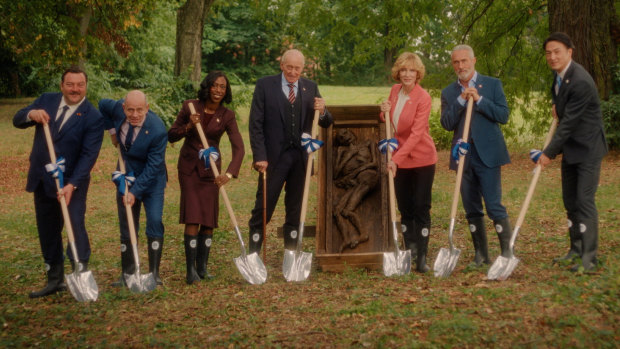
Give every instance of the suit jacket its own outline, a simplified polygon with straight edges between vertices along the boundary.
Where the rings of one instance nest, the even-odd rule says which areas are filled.
[[[146,116],[143,124],[129,151],[126,151],[122,145],[121,150],[126,167],[127,174],[133,171],[136,178],[134,184],[130,187],[130,191],[137,199],[142,200],[142,196],[147,193],[159,193],[164,191],[167,180],[167,174],[165,160],[165,152],[167,144],[167,131],[163,122],[156,114],[149,110]],[[99,109],[104,117],[106,129],[115,128],[120,143],[120,129],[126,119],[126,116],[123,109],[123,100],[116,101],[109,99],[104,99],[99,102]]]
[[[494,78],[478,74],[476,85],[479,95],[483,97],[478,103],[474,103],[470,128],[468,143],[473,142],[480,158],[487,167],[495,167],[510,163],[510,159],[505,141],[499,124],[507,124],[510,113],[500,79]],[[459,138],[462,138],[467,105],[461,106],[457,99],[461,92],[461,85],[456,81],[443,90],[441,94],[441,115],[440,122],[447,131],[454,131],[452,146],[456,144]],[[456,170],[457,166],[455,160],[451,158],[450,163],[450,168]]]
[[[286,137],[286,114],[290,109],[287,98],[282,98],[283,94],[281,84],[282,74],[277,74],[259,79],[256,84],[250,111],[249,124],[249,133],[254,162],[265,161],[276,163],[285,147]],[[298,94],[296,98],[301,98],[302,107],[301,118],[302,132],[311,133],[312,121],[314,115],[314,97],[321,97],[317,85],[310,80],[301,77],[298,81]],[[329,127],[334,119],[327,109],[325,115],[319,119],[319,126],[324,127]],[[307,153],[304,151],[304,159],[307,159]]]
[[[392,156],[392,160],[396,163],[399,168],[414,168],[432,165],[437,162],[437,154],[434,142],[430,135],[429,119],[431,108],[431,96],[417,83],[409,95],[409,99],[405,104],[400,114],[397,125],[395,135],[399,145],[397,149]],[[389,98],[392,108],[390,114],[392,118],[398,100],[398,96],[403,84],[395,84],[391,90]]]
[[[74,113],[63,126],[59,133],[54,130],[55,119],[62,97],[62,93],[45,93],[38,98],[29,106],[18,111],[13,119],[14,126],[21,129],[36,126],[30,161],[26,190],[33,193],[39,184],[43,184],[46,194],[50,197],[56,197],[57,190],[55,180],[45,171],[45,165],[51,162],[42,125],[26,119],[28,114],[32,109],[44,109],[50,116],[49,124],[57,158],[63,156],[66,161],[64,176],[64,184],[72,183],[77,189],[90,182],[90,172],[95,163],[99,153],[103,137],[103,119],[101,114],[88,100],[84,100]]]
[[[179,173],[190,175],[195,168],[201,178],[205,178],[214,179],[214,175],[211,169],[205,169],[204,162],[198,158],[199,151],[204,148],[195,126],[186,133],[186,126],[189,121],[190,112],[188,103],[192,102],[196,110],[201,116],[201,125],[207,139],[208,145],[217,148],[220,155],[219,145],[220,139],[225,131],[228,135],[232,149],[232,157],[228,167],[224,173],[228,172],[236,178],[238,176],[245,152],[243,140],[239,131],[234,112],[220,105],[213,116],[206,116],[204,111],[205,106],[200,100],[186,100],[175,121],[168,132],[168,140],[173,143],[185,137],[185,140],[181,149],[177,167]],[[219,169],[221,169],[221,157],[215,162]]]
[[[553,104],[555,104],[559,121],[558,126],[550,144],[544,149],[544,153],[550,158],[555,158],[559,153],[563,153],[563,160],[570,164],[577,163],[603,157],[608,150],[604,132],[598,92],[595,84],[589,73],[579,64],[572,61],[559,88],[559,92],[556,96],[555,89],[557,74],[554,74],[554,82],[551,87]]]

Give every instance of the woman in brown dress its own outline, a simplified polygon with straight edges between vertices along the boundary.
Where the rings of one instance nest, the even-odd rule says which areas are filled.
[[[213,71],[207,75],[200,85],[197,100],[186,100],[168,134],[169,141],[173,143],[186,138],[180,151],[177,169],[181,192],[180,223],[185,224],[184,239],[187,269],[186,280],[188,284],[210,277],[206,269],[214,228],[218,227],[219,187],[238,175],[244,155],[244,144],[237,125],[234,112],[224,107],[222,103],[230,103],[232,99],[231,87],[227,78],[223,72]],[[205,167],[205,161],[199,158],[199,151],[204,148],[195,126],[197,122],[201,124],[210,147],[216,148],[219,154],[219,141],[225,131],[232,145],[232,158],[225,172],[221,172],[221,162],[220,158],[215,162],[221,174],[216,179],[212,170]],[[197,114],[190,114],[189,103],[193,104]]]

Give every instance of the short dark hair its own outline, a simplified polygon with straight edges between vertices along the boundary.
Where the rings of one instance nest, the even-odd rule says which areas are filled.
[[[207,102],[210,96],[210,89],[214,84],[218,77],[224,77],[226,81],[226,92],[222,102],[228,104],[232,102],[232,93],[230,84],[228,79],[226,75],[221,71],[216,70],[209,73],[200,84],[200,88],[198,92],[198,99],[202,102]]]
[[[80,73],[84,75],[85,77],[86,82],[88,82],[88,77],[85,71],[80,68],[80,67],[74,65],[72,66],[71,66],[64,71],[61,78],[61,83],[65,82],[64,81],[65,76],[69,73],[80,74]]]
[[[554,32],[544,41],[543,46],[543,50],[547,49],[546,48],[547,43],[551,41],[557,41],[563,44],[568,48],[570,49],[574,49],[575,48],[573,43],[571,39],[566,33],[562,32]]]

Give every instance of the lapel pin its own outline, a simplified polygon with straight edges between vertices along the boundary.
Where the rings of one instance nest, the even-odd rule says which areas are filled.
[[[478,88],[482,88],[482,84],[480,84],[479,83]]]
[[[81,116],[81,113],[76,113],[77,116]]]
[[[306,89],[304,86],[302,89],[305,93]]]
[[[149,132],[148,130],[147,130],[145,130],[145,134],[147,134],[148,136]]]
[[[220,123],[220,118],[216,118],[216,122],[219,123]]]
[[[571,80],[567,79],[565,81],[566,84],[570,83],[570,81]]]

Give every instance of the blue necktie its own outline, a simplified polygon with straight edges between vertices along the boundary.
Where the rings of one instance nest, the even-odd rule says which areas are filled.
[[[559,89],[562,83],[562,78],[558,75],[556,78],[556,82],[558,89]]]
[[[124,144],[126,151],[129,151],[131,147],[133,141],[134,131],[134,127],[130,122],[129,125],[128,131],[126,135]]]
[[[61,113],[59,117],[55,120],[54,127],[56,133],[59,133],[67,111],[69,108],[68,104],[67,106],[66,104],[63,108]]]

